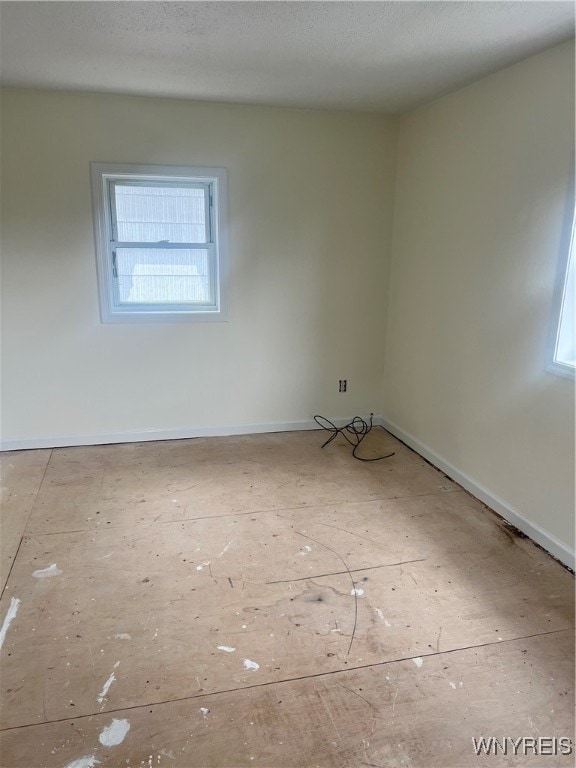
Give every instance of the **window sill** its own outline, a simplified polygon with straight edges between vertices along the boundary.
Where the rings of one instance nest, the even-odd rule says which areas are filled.
[[[555,361],[552,361],[546,365],[545,369],[547,372],[573,381],[576,380],[576,370],[573,366]]]
[[[114,324],[118,323],[125,324],[156,323],[196,323],[219,322],[227,322],[229,319],[226,313],[222,311],[218,312],[123,312],[103,314],[101,319],[103,324]]]

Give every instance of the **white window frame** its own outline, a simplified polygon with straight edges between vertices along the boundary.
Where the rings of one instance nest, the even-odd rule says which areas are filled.
[[[101,319],[103,323],[184,322],[224,321],[228,319],[227,306],[228,270],[227,193],[227,172],[225,168],[106,163],[92,162],[91,173],[97,270]],[[110,190],[115,182],[137,181],[160,185],[164,182],[183,182],[204,187],[209,204],[210,220],[208,243],[195,245],[209,251],[214,302],[210,305],[202,304],[141,304],[121,305],[118,298],[115,274],[115,235]],[[187,244],[157,243],[146,247],[173,249]]]
[[[574,184],[574,178],[570,183],[566,206],[554,292],[551,324],[548,340],[546,370],[557,375],[574,380],[576,376],[576,368],[558,359],[558,347],[562,322],[575,322],[574,318],[564,317],[563,311],[567,295],[570,261],[576,258],[576,249],[575,234],[576,218]]]

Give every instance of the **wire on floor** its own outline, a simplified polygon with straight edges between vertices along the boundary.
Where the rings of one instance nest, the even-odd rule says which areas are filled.
[[[328,419],[320,415],[315,415],[314,420],[321,428],[331,433],[330,437],[320,446],[323,448],[329,444],[340,435],[353,447],[352,454],[355,459],[365,462],[379,461],[393,456],[394,452],[381,456],[370,458],[365,458],[357,455],[357,451],[365,438],[373,428],[373,414],[371,414],[368,421],[358,416],[354,417],[351,421],[342,427],[338,427]],[[376,425],[384,431],[387,431],[380,425]]]

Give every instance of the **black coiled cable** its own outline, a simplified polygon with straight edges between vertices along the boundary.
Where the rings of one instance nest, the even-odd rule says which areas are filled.
[[[358,416],[354,417],[351,421],[342,427],[338,427],[328,419],[320,415],[315,415],[314,420],[321,428],[331,433],[330,437],[320,446],[323,448],[329,444],[341,434],[353,448],[352,454],[355,459],[365,462],[379,461],[393,456],[394,452],[381,456],[370,458],[363,458],[356,453],[365,438],[373,428],[373,414],[370,414],[369,422]],[[385,431],[381,425],[376,425]]]

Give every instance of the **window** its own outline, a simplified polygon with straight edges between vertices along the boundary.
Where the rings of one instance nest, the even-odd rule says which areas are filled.
[[[549,371],[571,378],[575,377],[576,363],[575,323],[576,313],[576,269],[574,252],[576,248],[575,239],[575,221],[576,221],[573,190],[569,202],[562,242],[556,289],[554,299],[554,309],[552,326],[549,345],[549,361],[547,367]]]
[[[226,245],[226,170],[219,168],[145,166],[91,163],[101,318],[103,322],[169,322],[225,319]]]

